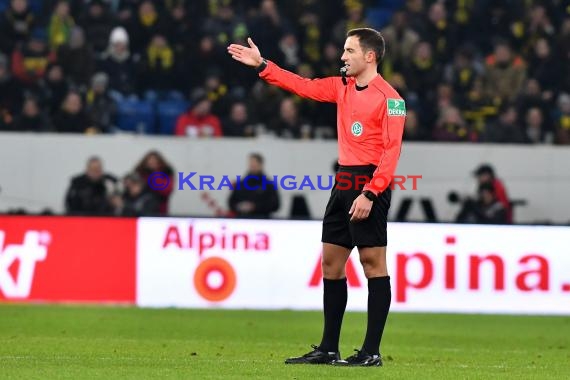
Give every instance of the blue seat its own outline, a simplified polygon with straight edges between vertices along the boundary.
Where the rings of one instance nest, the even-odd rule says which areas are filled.
[[[392,10],[394,11],[398,9],[403,7],[405,5],[405,1],[403,0],[378,0],[377,2],[377,6],[386,9]]]
[[[41,17],[43,12],[44,12],[44,0],[28,0],[28,5],[29,9],[32,13],[38,17]],[[47,11],[51,13],[51,10],[45,10]]]
[[[381,8],[375,7],[377,8],[371,8],[367,10],[366,15],[366,20],[370,25],[372,27],[379,30],[383,28],[390,23],[393,14],[393,10],[389,9]]]
[[[0,0],[0,12],[4,12],[9,6],[10,2],[10,0]]]
[[[174,135],[176,124],[177,118],[182,114],[187,111],[189,105],[188,101],[178,100],[159,101],[157,105],[158,123],[158,133],[166,135]]]
[[[152,134],[156,132],[156,113],[153,105],[154,104],[148,101],[130,100],[126,100],[117,102],[117,126],[120,130],[129,131],[134,131],[139,133]]]

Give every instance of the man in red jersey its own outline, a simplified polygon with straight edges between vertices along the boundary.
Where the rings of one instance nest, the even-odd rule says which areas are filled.
[[[373,29],[361,28],[348,31],[341,60],[346,64],[341,70],[342,76],[313,79],[304,78],[278,67],[274,62],[263,58],[257,46],[248,37],[248,46],[232,44],[228,47],[228,53],[237,61],[256,68],[260,77],[269,83],[303,97],[318,101],[336,103],[339,150],[339,173],[324,215],[322,236],[323,248],[322,266],[324,290],[323,298],[324,314],[324,328],[321,343],[305,355],[287,359],[286,364],[326,364],[364,366],[381,366],[380,344],[391,302],[391,287],[386,262],[387,230],[387,217],[391,199],[390,183],[399,159],[406,113],[405,101],[376,70],[385,53],[385,43],[381,34]],[[344,360],[340,359],[339,346],[339,337],[347,300],[347,288],[345,265],[354,246],[358,248],[361,263],[368,281],[368,309],[367,330],[363,345],[356,354]]]

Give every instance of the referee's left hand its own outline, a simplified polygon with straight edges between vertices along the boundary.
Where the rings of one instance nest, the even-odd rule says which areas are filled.
[[[356,222],[364,220],[369,216],[373,203],[373,202],[364,195],[360,194],[354,201],[349,212],[352,216],[350,220],[351,222],[355,221]]]

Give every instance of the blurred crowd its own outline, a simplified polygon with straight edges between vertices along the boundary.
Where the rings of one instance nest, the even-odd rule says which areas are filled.
[[[265,57],[304,77],[338,76],[346,31],[356,27],[373,27],[381,30],[387,42],[386,56],[378,71],[399,90],[408,103],[405,141],[456,141],[533,144],[570,144],[570,7],[567,1],[505,0],[287,0],[163,0],[0,0],[0,131],[51,131],[88,134],[121,132],[120,116],[126,101],[181,102],[186,105],[171,121],[173,127],[157,132],[151,129],[144,133],[163,133],[194,138],[227,136],[252,137],[267,134],[290,139],[336,138],[336,106],[305,100],[263,83],[252,69],[234,62],[225,50],[228,43],[243,43],[250,35]]]
[[[149,151],[135,167],[121,178],[105,170],[103,161],[100,157],[94,156],[89,158],[86,164],[85,171],[72,177],[65,195],[65,214],[77,216],[121,216],[128,217],[169,215],[169,201],[174,188],[173,184],[174,171],[172,167],[158,151]],[[165,185],[152,188],[148,186],[149,177],[155,172],[160,172],[166,174]]]
[[[152,216],[171,216],[170,201],[177,178],[173,167],[159,151],[151,150],[145,154],[132,170],[120,177],[106,170],[102,159],[96,155],[87,160],[84,171],[72,177],[65,193],[65,214],[76,216],[116,216],[129,217]],[[277,187],[272,184],[265,184],[272,179],[267,177],[264,167],[264,157],[258,153],[250,153],[246,173],[239,183],[232,181],[226,209],[220,206],[216,211],[216,216],[223,217],[253,218],[266,219],[271,218],[271,214],[279,210],[281,202]],[[208,204],[207,194],[202,192],[202,201]],[[26,213],[25,209],[14,212]],[[160,178],[156,177],[159,172]]]

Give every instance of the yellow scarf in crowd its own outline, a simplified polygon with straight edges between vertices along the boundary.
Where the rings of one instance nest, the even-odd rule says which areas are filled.
[[[168,47],[164,47],[160,48],[152,46],[150,46],[147,51],[147,54],[150,66],[153,68],[155,68],[157,64],[157,60],[160,60],[160,64],[162,69],[168,69],[172,67],[174,62],[174,57],[172,49]]]

